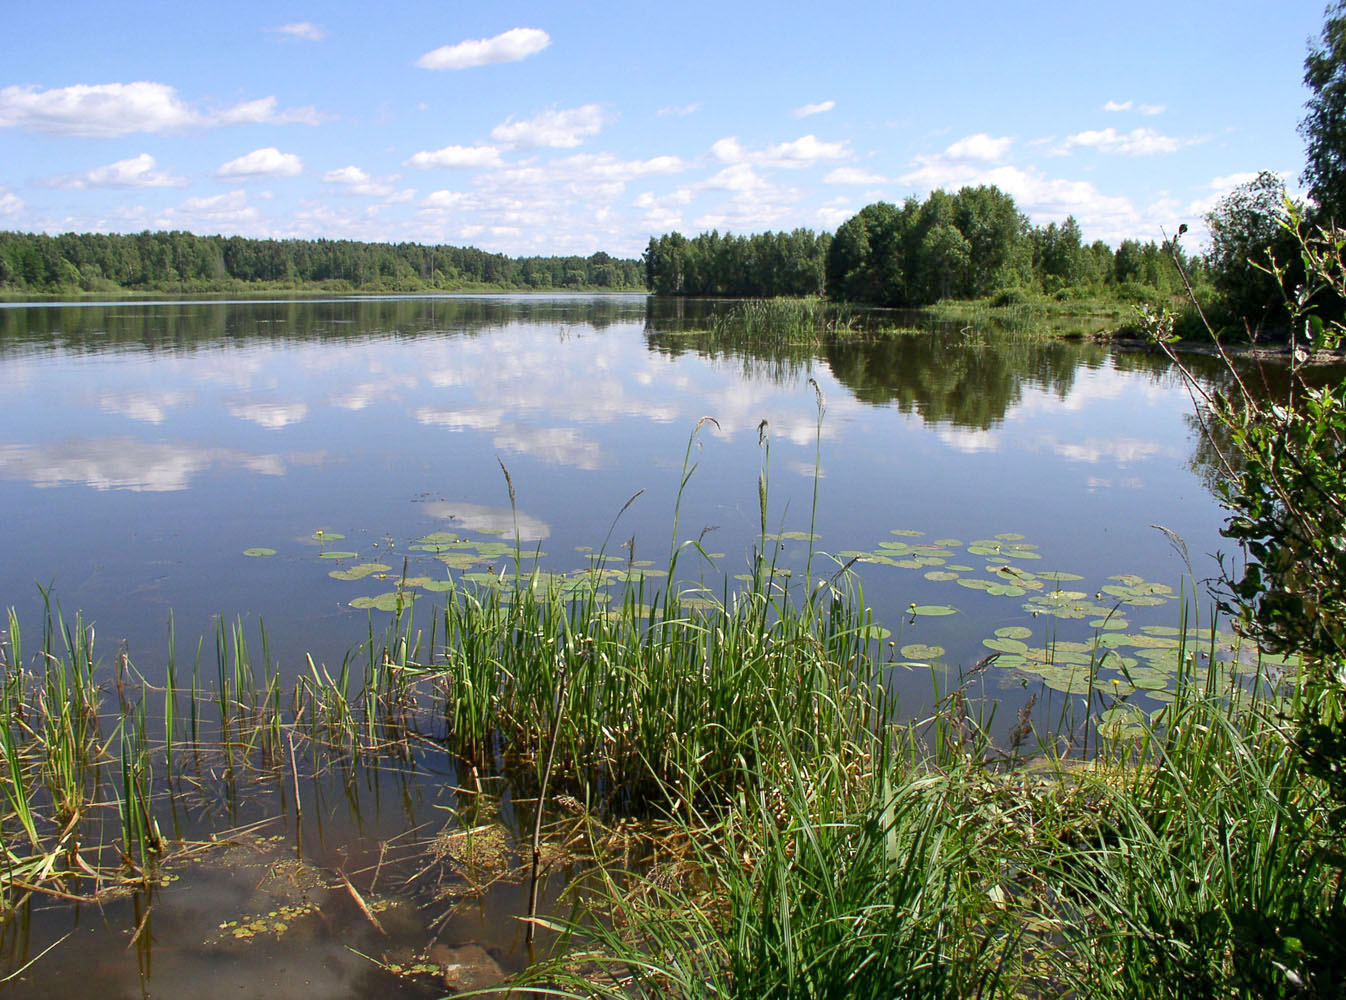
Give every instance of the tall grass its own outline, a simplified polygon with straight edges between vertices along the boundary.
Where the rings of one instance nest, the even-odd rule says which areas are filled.
[[[848,306],[832,304],[821,298],[769,298],[748,300],[713,316],[711,330],[715,336],[740,343],[763,347],[782,347],[816,344],[825,334],[854,330],[858,322],[857,317]]]

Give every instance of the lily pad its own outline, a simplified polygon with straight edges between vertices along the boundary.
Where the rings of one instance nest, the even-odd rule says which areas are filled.
[[[1123,631],[1129,627],[1129,623],[1123,618],[1114,616],[1104,618],[1094,619],[1088,622],[1090,628],[1108,631]]]
[[[321,553],[320,558],[325,559],[341,559],[354,558],[358,557],[358,552],[339,550],[332,550]]]
[[[400,602],[403,608],[407,607],[414,599],[414,594],[404,592],[400,594],[396,592],[392,592],[372,597],[358,597],[350,602],[350,606],[358,610],[373,609],[392,613],[397,611]]]
[[[982,644],[986,647],[997,652],[1022,655],[1028,652],[1029,648],[1025,643],[1018,639],[998,637],[983,640]]]
[[[995,630],[995,636],[1008,639],[1023,639],[1030,638],[1033,633],[1031,629],[1023,626],[1007,626]]]
[[[908,607],[908,612],[913,615],[923,617],[936,617],[952,615],[957,613],[955,608],[945,605],[913,605]]]
[[[337,532],[330,532],[323,529],[318,529],[311,537],[315,540],[322,541],[341,540],[346,537],[343,533]]]
[[[900,651],[903,656],[910,659],[925,660],[937,659],[945,655],[946,651],[942,646],[915,643],[903,646]]]
[[[924,574],[924,578],[937,582],[945,582],[958,579],[959,575],[957,572],[953,572],[946,570],[930,570]]]
[[[890,533],[898,536],[911,537],[920,537],[924,536],[925,532],[911,529],[891,529]]]
[[[276,555],[276,550],[271,548],[263,547],[251,547],[243,551],[243,555],[251,557],[266,557]]]
[[[345,569],[331,571],[328,575],[333,578],[345,581],[351,581],[358,580],[376,573],[385,573],[391,570],[389,565],[371,562],[359,564]]]

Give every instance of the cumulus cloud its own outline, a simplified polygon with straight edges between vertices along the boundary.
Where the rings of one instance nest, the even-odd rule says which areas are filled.
[[[204,111],[186,104],[172,86],[148,81],[94,85],[83,84],[45,90],[32,86],[11,86],[0,89],[0,128],[12,127],[55,135],[111,137],[140,132],[159,132],[247,123],[318,123],[325,117],[309,106],[278,111],[276,97],[266,97],[217,111]]]
[[[148,188],[181,186],[187,183],[186,179],[165,171],[156,170],[156,159],[146,152],[138,156],[126,159],[78,173],[62,175],[49,182],[52,186],[75,190],[105,188]]]
[[[751,165],[776,168],[800,168],[812,166],[824,161],[843,159],[851,154],[846,142],[826,142],[818,140],[816,136],[809,134],[797,139],[768,147],[764,150],[754,151],[743,148],[736,137],[728,137],[715,142],[711,148],[712,155],[723,163]]]
[[[251,179],[275,178],[296,176],[302,172],[302,160],[295,154],[283,153],[275,147],[266,147],[258,149],[221,165],[216,172],[217,178],[246,180]]]
[[[406,161],[406,165],[422,169],[489,168],[501,166],[502,162],[499,148],[488,145],[476,145],[472,146],[450,145],[438,150],[418,152]]]
[[[1012,139],[1008,137],[992,137],[984,132],[964,137],[948,147],[942,155],[945,159],[962,162],[971,162],[992,163],[1003,159],[1012,144]]]
[[[483,186],[495,188],[508,187],[555,191],[560,186],[574,193],[606,194],[614,197],[621,194],[627,182],[651,176],[672,174],[685,170],[686,164],[679,157],[668,155],[658,156],[645,160],[623,160],[610,153],[578,154],[544,163],[507,168],[479,181]]]
[[[306,21],[301,21],[278,26],[268,29],[274,33],[279,34],[291,39],[313,41],[320,41],[326,37],[326,32],[316,24]]]
[[[1112,127],[1100,130],[1089,130],[1067,137],[1062,151],[1079,147],[1096,149],[1101,152],[1133,156],[1151,155],[1174,152],[1191,141],[1163,135],[1150,128],[1137,128],[1128,133],[1119,133]]]
[[[15,215],[22,209],[24,203],[23,200],[4,187],[0,187],[0,216]]]
[[[415,62],[418,67],[434,70],[462,69],[491,64],[518,61],[542,51],[550,45],[551,39],[547,32],[537,28],[515,28],[494,37],[467,41],[440,47],[424,54]]]
[[[584,138],[597,134],[606,122],[602,109],[596,104],[588,104],[577,108],[546,111],[532,118],[518,121],[511,119],[495,127],[490,137],[497,142],[514,147],[527,148],[545,147],[566,148],[580,145]]]
[[[469,195],[462,192],[446,190],[440,190],[429,193],[420,204],[425,208],[438,211],[452,210],[464,207],[469,204],[471,199]]]
[[[260,219],[257,209],[248,202],[246,193],[241,189],[213,196],[188,198],[179,205],[143,218],[137,218],[136,225],[141,228],[236,233],[244,231],[256,236]]]
[[[1120,102],[1109,100],[1101,107],[1104,112],[1121,112],[1135,110],[1142,114],[1151,116],[1163,113],[1166,109],[1166,105],[1154,104],[1144,104],[1136,105],[1130,100]]]
[[[823,113],[833,110],[836,105],[836,101],[828,99],[821,102],[813,103],[809,103],[795,109],[793,113],[795,117],[801,118]]]
[[[852,167],[838,167],[824,176],[823,182],[829,184],[860,185],[871,185],[885,182],[887,178],[862,168]]]
[[[385,178],[375,178],[357,166],[351,165],[325,172],[321,178],[324,183],[335,185],[345,193],[352,195],[372,197],[386,197],[394,195],[396,190],[392,182],[398,179],[396,175]]]

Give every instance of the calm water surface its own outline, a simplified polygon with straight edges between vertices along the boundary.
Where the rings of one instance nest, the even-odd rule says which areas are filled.
[[[634,538],[634,557],[663,565],[669,552],[676,492],[688,439],[700,417],[710,416],[692,456],[699,466],[683,501],[679,534],[722,556],[706,575],[742,573],[759,530],[756,479],[766,455],[758,440],[762,420],[770,443],[770,530],[808,530],[816,467],[821,471],[815,529],[822,552],[870,551],[899,528],[967,542],[1015,532],[1039,547],[1040,565],[1081,575],[1091,592],[1111,575],[1129,573],[1176,586],[1184,568],[1157,523],[1183,535],[1205,576],[1222,516],[1203,481],[1186,392],[1160,361],[1094,347],[952,332],[826,346],[813,355],[755,356],[682,332],[704,324],[705,305],[620,296],[0,307],[0,516],[7,554],[0,567],[0,596],[34,622],[42,585],[95,620],[103,640],[127,640],[133,661],[152,674],[172,610],[179,636],[210,634],[213,615],[263,620],[282,665],[306,651],[330,661],[367,632],[368,614],[349,602],[391,589],[386,580],[335,581],[328,570],[378,560],[398,576],[417,539],[443,529],[481,541],[513,536],[503,461],[514,481],[521,540],[554,570],[576,569],[612,533],[611,551]],[[909,603],[954,604],[961,614],[904,627],[902,636],[969,657],[985,634],[1024,615],[1019,605],[888,566],[863,567],[867,598],[881,621],[896,630]],[[826,400],[819,465],[814,378]],[[783,565],[800,565],[808,543],[786,540]],[[613,528],[622,503],[642,488],[645,492]],[[319,558],[335,550],[358,553],[347,561]],[[243,555],[256,546],[277,550],[270,558]]]
[[[1112,607],[1108,578],[1126,574],[1178,590],[1186,567],[1159,524],[1185,538],[1197,578],[1214,574],[1222,514],[1208,489],[1187,393],[1162,360],[1100,347],[954,329],[772,352],[746,350],[699,333],[715,305],[631,297],[471,297],[282,302],[0,306],[0,596],[36,632],[45,588],[95,621],[105,659],[121,644],[150,680],[162,676],[170,611],[182,646],[212,632],[218,615],[266,625],[272,656],[293,676],[306,653],[332,664],[389,614],[351,606],[389,591],[403,571],[439,582],[508,566],[516,525],[521,545],[554,571],[578,570],[603,543],[615,557],[666,565],[688,437],[706,416],[690,455],[697,467],[682,501],[677,539],[698,538],[714,562],[682,563],[711,586],[746,570],[760,534],[757,475],[769,461],[769,532],[817,532],[815,571],[869,552],[855,567],[877,620],[892,631],[893,682],[918,712],[931,691],[929,673],[902,646],[942,645],[949,670],[976,663],[995,629],[1022,626],[1084,641],[1094,633],[1087,620],[1034,615],[1024,605],[1060,585]],[[345,947],[420,949],[431,932],[447,943],[481,942],[507,967],[521,963],[521,887],[506,883],[445,919],[445,900],[424,887],[388,900],[392,943],[376,941],[331,872],[366,871],[396,839],[383,886],[419,871],[451,804],[450,769],[422,762],[417,777],[362,774],[314,784],[300,852],[308,868],[283,867],[298,831],[285,821],[156,892],[148,936],[127,947],[144,918],[142,897],[81,910],[50,902],[3,930],[4,965],[12,971],[56,940],[63,944],[10,989],[24,995],[264,995],[302,990],[310,996],[392,995],[390,981]],[[283,811],[284,787],[258,787],[234,799],[206,786],[184,802],[183,831],[233,826]],[[297,935],[236,947],[218,925],[293,904],[294,891],[322,906],[295,917]],[[1026,593],[991,593],[1003,566],[1075,575]],[[984,684],[1013,708],[1030,688],[1026,674],[996,669]],[[453,566],[414,546],[432,532],[452,532],[467,543]],[[1176,602],[1125,607],[1135,624],[1177,625]],[[802,571],[809,542],[785,536],[779,566]],[[389,568],[353,580],[330,576],[373,561]],[[952,607],[946,616],[909,616],[910,605]],[[518,497],[512,512],[502,463]],[[826,403],[820,425],[813,379]],[[417,604],[440,599],[427,585]]]

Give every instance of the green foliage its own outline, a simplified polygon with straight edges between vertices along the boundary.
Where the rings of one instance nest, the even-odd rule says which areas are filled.
[[[511,258],[470,248],[402,243],[394,245],[338,240],[269,240],[148,231],[136,234],[64,234],[56,236],[0,231],[0,292],[64,294],[135,289],[207,292],[227,291],[258,284],[281,288],[315,286],[329,290],[414,291],[481,285],[521,289],[536,288],[632,289],[641,286],[640,262],[597,253],[587,257]]]
[[[1313,94],[1307,104],[1307,113],[1298,128],[1306,140],[1306,167],[1303,177],[1311,195],[1328,222],[1346,222],[1346,2],[1339,0],[1328,8],[1319,45],[1311,49],[1305,61],[1304,83]]]
[[[831,237],[804,229],[796,229],[790,232],[766,233],[743,237],[713,231],[688,239],[676,232],[650,239],[644,258],[646,289],[660,295],[759,297],[787,296],[796,297],[817,296],[823,291],[823,267]]]
[[[1273,262],[1281,262],[1293,268],[1294,274],[1284,276],[1291,285],[1302,282],[1303,270],[1298,265],[1299,251],[1291,231],[1282,225],[1286,217],[1284,186],[1278,174],[1263,170],[1252,180],[1237,187],[1219,202],[1206,218],[1210,233],[1210,250],[1207,256],[1212,285],[1221,296],[1222,318],[1245,319],[1258,328],[1270,320],[1280,326],[1287,322],[1281,281],[1272,270]]]
[[[1296,877],[1312,866],[1324,866],[1339,883],[1343,866],[1341,834],[1346,816],[1346,472],[1346,382],[1313,387],[1303,367],[1309,348],[1338,348],[1346,334],[1346,327],[1317,315],[1317,303],[1346,296],[1346,232],[1333,226],[1308,227],[1295,204],[1286,199],[1282,227],[1296,248],[1305,281],[1289,285],[1290,266],[1269,262],[1267,272],[1283,289],[1290,322],[1292,356],[1284,396],[1270,400],[1249,388],[1228,356],[1221,352],[1233,388],[1226,392],[1209,392],[1179,360],[1177,364],[1202,404],[1201,419],[1224,473],[1216,486],[1231,514],[1223,533],[1241,543],[1245,556],[1242,568],[1225,571],[1225,605],[1264,649],[1302,658],[1295,704],[1297,731],[1290,745],[1308,772],[1324,783],[1332,803],[1326,835],[1318,837],[1311,852],[1288,871]],[[1266,957],[1274,968],[1302,966],[1308,990],[1258,986],[1251,996],[1338,996],[1343,983],[1322,970],[1342,967],[1341,896],[1338,890],[1335,931],[1294,912],[1289,903],[1248,899],[1231,930],[1255,938],[1254,942],[1228,941],[1229,946],[1274,949]],[[1211,946],[1209,941],[1192,941],[1193,951]],[[1162,344],[1166,330],[1162,321],[1156,331]],[[1228,935],[1227,921],[1212,929]],[[1195,923],[1192,933],[1213,928]],[[1330,985],[1319,987],[1311,975]]]

